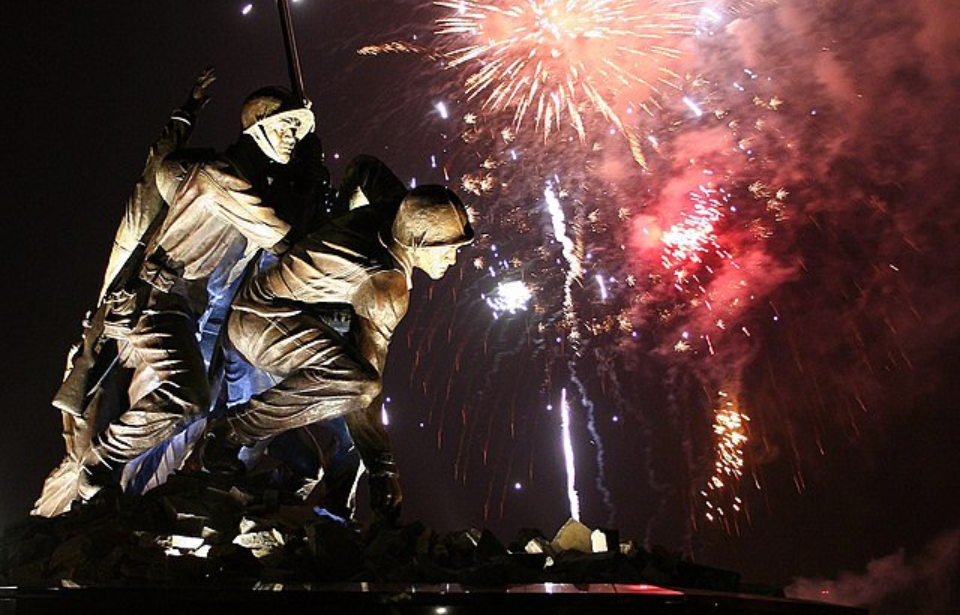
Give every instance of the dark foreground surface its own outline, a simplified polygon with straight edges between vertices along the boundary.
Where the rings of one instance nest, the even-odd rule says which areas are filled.
[[[342,613],[420,613],[438,615],[477,613],[608,613],[841,615],[862,612],[828,605],[784,600],[780,588],[745,584],[736,572],[697,564],[661,546],[647,550],[611,529],[591,529],[572,519],[551,537],[534,528],[522,530],[506,545],[490,532],[473,529],[439,532],[420,523],[363,526],[344,521],[286,495],[265,477],[226,482],[208,475],[182,475],[138,498],[104,493],[89,504],[53,519],[31,517],[4,529],[0,544],[0,614],[109,615],[252,613],[267,615],[307,612]]]
[[[0,612],[4,615],[38,615],[76,613],[104,615],[126,613],[132,615],[161,614],[261,614],[298,613],[459,615],[489,613],[533,615],[543,613],[576,615],[580,614],[691,615],[709,614],[778,615],[862,615],[864,611],[836,606],[746,595],[670,590],[648,585],[593,584],[577,585],[551,583],[498,587],[472,588],[455,584],[370,584],[362,583],[290,587],[266,583],[258,589],[155,587],[32,589],[0,588]]]

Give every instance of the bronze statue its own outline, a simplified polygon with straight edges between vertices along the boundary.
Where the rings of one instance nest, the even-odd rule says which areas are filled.
[[[214,420],[199,454],[207,470],[230,473],[244,470],[237,458],[238,448],[311,423],[343,417],[369,475],[372,508],[384,518],[396,518],[401,500],[399,475],[380,415],[382,374],[392,333],[407,311],[413,269],[420,269],[438,280],[456,260],[458,248],[472,241],[474,235],[463,204],[453,192],[442,186],[422,186],[407,193],[397,207],[361,207],[330,222],[301,241],[273,267],[248,280],[236,297],[227,325],[230,343],[254,366],[272,375],[277,384],[232,408],[226,417]],[[330,313],[349,313],[349,326],[342,335],[330,325]]]
[[[247,98],[241,111],[244,133],[238,142],[218,157],[199,161],[168,156],[156,172],[156,185],[168,208],[166,215],[148,231],[142,260],[133,263],[130,279],[105,297],[101,323],[104,335],[118,340],[120,361],[133,371],[129,387],[129,408],[93,439],[81,455],[69,455],[47,480],[33,513],[50,516],[66,510],[74,501],[89,499],[109,478],[111,467],[131,460],[177,433],[191,418],[210,409],[210,393],[205,362],[197,339],[198,321],[218,292],[234,287],[251,260],[262,249],[284,252],[298,232],[284,217],[301,217],[294,206],[283,206],[290,216],[283,216],[263,198],[268,187],[282,187],[292,181],[283,171],[299,141],[313,129],[314,116],[302,101],[281,88],[263,88]]]
[[[69,352],[63,383],[53,400],[53,405],[62,411],[66,458],[78,461],[89,444],[92,428],[96,423],[100,405],[105,397],[99,389],[108,386],[101,379],[104,371],[116,357],[115,344],[104,353],[102,334],[103,318],[108,307],[103,298],[127,283],[132,269],[140,260],[146,239],[166,214],[166,205],[156,186],[157,171],[165,157],[185,146],[191,135],[199,113],[209,101],[208,89],[216,79],[212,68],[207,68],[197,79],[183,105],[175,110],[150,149],[141,175],[128,199],[123,217],[115,235],[96,309],[86,316],[82,338]],[[56,513],[38,508],[33,514],[47,515]]]
[[[258,441],[256,446],[245,449],[242,458],[249,471],[270,468],[274,486],[283,492],[344,519],[353,519],[356,511],[356,490],[364,469],[343,417],[286,431],[276,437]],[[401,180],[380,160],[370,155],[358,155],[347,165],[335,197],[330,193],[328,210],[333,217],[359,207],[372,207],[380,211],[384,221],[392,220],[408,190]],[[241,404],[276,384],[275,377],[251,365],[228,343],[224,345],[226,396],[226,406]],[[327,324],[341,334],[347,334],[350,321],[350,308],[337,311],[329,310],[322,312]],[[259,263],[260,271],[276,265],[276,257],[264,253]],[[124,484],[125,490],[136,492],[136,485]],[[214,414],[222,414],[222,408],[216,408]],[[260,460],[265,457],[270,459],[261,465]]]
[[[159,138],[150,149],[144,170],[128,201],[123,218],[115,236],[104,277],[104,281],[99,296],[99,302],[108,294],[112,283],[124,264],[143,242],[151,223],[166,210],[166,203],[160,195],[156,183],[157,170],[163,160],[169,155],[183,147],[191,136],[197,116],[210,100],[207,90],[216,79],[213,68],[207,68],[198,78],[184,104],[174,112]]]

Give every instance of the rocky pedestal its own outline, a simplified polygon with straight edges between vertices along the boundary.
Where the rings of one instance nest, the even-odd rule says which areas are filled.
[[[737,573],[698,565],[660,547],[648,552],[630,541],[621,541],[616,530],[591,529],[571,519],[552,538],[535,529],[522,530],[507,546],[490,532],[472,529],[439,533],[417,522],[395,527],[361,527],[297,503],[255,478],[238,483],[206,475],[180,475],[140,498],[105,494],[79,509],[53,519],[31,518],[5,529],[0,545],[0,585],[8,587],[0,596],[0,605],[16,604],[16,613],[64,612],[64,608],[87,612],[82,604],[69,605],[63,601],[92,601],[100,613],[134,611],[160,607],[143,602],[145,597],[155,594],[160,603],[209,601],[214,611],[227,606],[237,613],[263,601],[262,590],[273,590],[275,604],[292,601],[303,606],[342,604],[350,611],[379,612],[377,605],[405,606],[438,614],[454,606],[462,613],[480,605],[491,608],[511,594],[510,610],[528,600],[530,609],[557,607],[559,598],[534,598],[530,596],[565,596],[562,603],[581,613],[575,603],[606,605],[614,612],[641,599],[660,608],[683,603],[690,609],[695,592],[708,591],[729,601],[737,594],[766,595],[765,605],[785,605],[777,589],[745,586]],[[744,610],[739,605],[736,612],[803,613],[841,613],[849,610],[808,604],[804,607],[834,610]],[[135,596],[138,607],[123,607]]]

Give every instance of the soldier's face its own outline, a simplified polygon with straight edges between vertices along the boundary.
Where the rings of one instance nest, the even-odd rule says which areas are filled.
[[[295,146],[304,133],[303,127],[300,120],[294,117],[282,117],[273,122],[265,122],[264,130],[266,139],[275,154],[272,158],[284,164],[290,162]]]
[[[457,246],[437,246],[435,247],[422,247],[416,249],[416,255],[415,266],[426,272],[432,279],[437,280],[443,277],[449,267],[456,263],[458,248]]]

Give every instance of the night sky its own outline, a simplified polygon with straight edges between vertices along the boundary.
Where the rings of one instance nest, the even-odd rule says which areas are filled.
[[[463,71],[445,70],[428,53],[358,55],[362,46],[392,42],[450,45],[431,36],[442,8],[407,0],[302,0],[293,4],[306,84],[334,179],[352,156],[366,152],[383,158],[403,180],[461,186],[461,178],[489,176],[494,187],[463,194],[482,237],[439,283],[416,277],[411,312],[394,339],[385,379],[391,432],[404,483],[404,516],[441,529],[489,527],[507,541],[522,526],[553,532],[569,516],[560,433],[560,390],[568,389],[583,522],[620,528],[622,536],[684,552],[700,563],[739,570],[749,580],[794,585],[797,595],[814,596],[830,578],[835,596],[881,604],[890,587],[960,598],[960,405],[960,182],[960,46],[955,35],[960,9],[946,0],[842,0],[717,3],[700,16],[701,34],[676,43],[683,55],[672,66],[679,89],[666,88],[652,117],[637,113],[648,169],[642,171],[607,118],[589,117],[584,141],[567,128],[546,139],[527,118],[512,141],[499,132],[513,114],[485,114],[462,94]],[[5,258],[3,415],[7,423],[0,440],[0,524],[22,519],[62,453],[59,414],[49,405],[82,316],[96,298],[113,234],[150,144],[203,68],[213,65],[218,77],[190,145],[221,149],[237,138],[242,97],[260,86],[287,82],[275,5],[269,0],[206,2],[184,0],[65,2],[6,2],[2,17]],[[701,490],[710,476],[713,452],[710,429],[719,389],[727,392],[750,419],[743,477],[736,490],[745,508],[727,528],[707,522]],[[664,265],[658,239],[691,203],[689,193],[710,182],[725,209],[702,262],[682,264],[698,284],[664,282],[682,265]],[[545,183],[555,186],[585,269],[564,306],[566,259],[544,200]],[[483,299],[499,280],[523,277],[535,294],[528,311],[495,320]],[[951,613],[932,598],[915,612]]]

